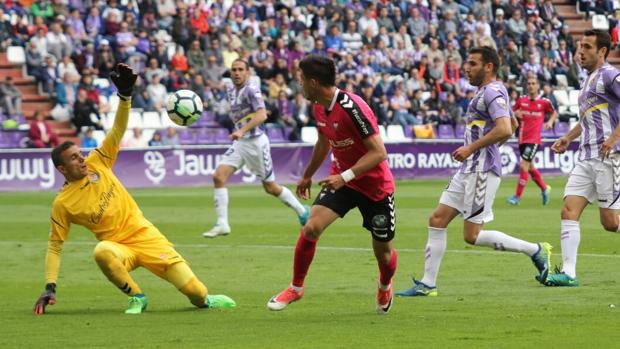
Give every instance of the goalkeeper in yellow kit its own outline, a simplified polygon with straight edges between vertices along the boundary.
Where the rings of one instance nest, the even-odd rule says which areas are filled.
[[[58,275],[63,244],[67,238],[71,224],[79,224],[91,230],[99,241],[94,250],[94,259],[107,278],[123,292],[130,296],[127,314],[140,314],[147,309],[147,298],[128,272],[141,266],[174,285],[182,293],[187,296],[193,305],[203,308],[233,308],[236,302],[224,295],[207,295],[207,288],[194,274],[184,259],[152,223],[145,218],[136,203],[112,171],[119,149],[119,145],[127,127],[133,87],[137,77],[127,65],[119,64],[111,75],[111,79],[117,87],[120,100],[114,124],[101,146],[85,157],[78,146],[71,142],[65,142],[52,150],[52,159],[56,169],[64,175],[66,182],[54,201],[51,216],[51,225],[45,267],[46,286],[44,291],[35,304],[34,309],[35,314],[43,314],[47,305],[55,304],[56,279]]]

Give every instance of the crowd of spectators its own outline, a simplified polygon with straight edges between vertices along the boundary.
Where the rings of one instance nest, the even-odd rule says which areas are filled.
[[[310,105],[304,98],[298,80],[298,62],[304,55],[312,53],[335,58],[338,68],[337,85],[364,97],[383,125],[458,124],[462,122],[465,108],[475,89],[464,76],[463,67],[469,49],[482,45],[493,46],[501,52],[502,66],[498,74],[516,97],[525,77],[534,73],[548,92],[560,84],[557,74],[565,75],[569,86],[578,88],[581,72],[574,55],[576,44],[550,0],[382,0],[378,1],[356,0],[115,0],[103,1],[51,0],[1,0],[0,5],[0,46],[21,45],[26,48],[28,73],[36,78],[42,91],[50,93],[56,102],[52,115],[55,119],[72,121],[78,131],[103,128],[99,114],[109,111],[110,105],[99,94],[106,93],[94,85],[97,78],[106,79],[117,62],[125,62],[140,74],[133,96],[133,107],[148,111],[163,111],[167,92],[185,88],[197,91],[221,127],[232,128],[224,85],[231,63],[238,58],[247,60],[258,78],[266,101],[269,125],[293,128],[292,139],[299,137],[299,128],[313,123]],[[610,0],[578,0],[583,8],[613,12]],[[617,40],[617,23],[612,21],[611,30]]]

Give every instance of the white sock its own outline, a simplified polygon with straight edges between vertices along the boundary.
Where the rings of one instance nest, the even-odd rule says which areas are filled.
[[[568,220],[561,220],[561,237],[562,259],[563,262],[562,271],[572,278],[576,277],[576,270],[577,254],[580,241],[580,227],[578,221]]]
[[[304,206],[297,200],[293,194],[287,187],[283,186],[282,187],[282,191],[278,197],[284,204],[290,207],[295,210],[298,216],[304,214],[305,210]]]
[[[508,235],[499,231],[487,230],[481,230],[475,242],[475,245],[480,246],[485,246],[494,248],[495,250],[521,252],[531,256],[535,254],[539,249],[539,245],[535,243],[531,243]]]
[[[447,228],[440,228],[428,227],[428,239],[425,251],[425,269],[424,276],[421,281],[424,284],[431,287],[435,287],[441,261],[447,246]]]
[[[217,217],[217,225],[223,225],[228,226],[228,192],[227,188],[214,188],[214,204]]]

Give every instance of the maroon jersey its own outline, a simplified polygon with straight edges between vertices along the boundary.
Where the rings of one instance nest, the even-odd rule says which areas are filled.
[[[337,89],[329,110],[319,104],[313,104],[313,110],[316,120],[318,131],[329,140],[334,159],[331,167],[330,174],[338,174],[352,167],[368,151],[363,142],[366,137],[373,137],[379,134],[376,118],[368,105],[358,96],[352,93]],[[360,192],[375,202],[383,199],[394,192],[394,182],[392,174],[386,161],[382,161],[380,164],[363,174],[348,182],[346,186]]]
[[[552,114],[554,111],[552,104],[547,98],[538,97],[533,100],[528,97],[530,96],[523,96],[518,99],[513,107],[513,111],[522,111],[522,123],[519,134],[519,144],[541,144],[541,133],[546,113]]]

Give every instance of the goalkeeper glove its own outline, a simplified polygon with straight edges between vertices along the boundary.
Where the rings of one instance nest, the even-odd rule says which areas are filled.
[[[56,287],[56,283],[49,283],[45,285],[45,290],[38,299],[34,307],[34,313],[39,315],[44,314],[45,308],[48,304],[53,306],[56,302],[55,291]]]
[[[133,88],[137,78],[137,75],[133,73],[132,69],[128,65],[121,63],[116,66],[115,70],[111,72],[110,77],[113,82],[117,88],[120,96],[127,97],[131,97]]]

